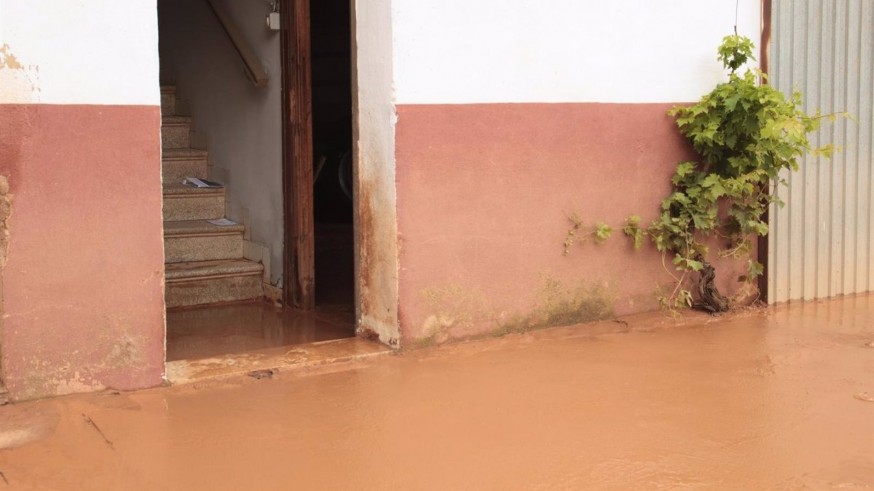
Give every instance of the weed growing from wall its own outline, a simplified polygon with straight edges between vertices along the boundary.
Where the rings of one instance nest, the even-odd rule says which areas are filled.
[[[754,44],[746,37],[731,35],[725,37],[718,49],[718,58],[729,72],[729,81],[719,84],[695,105],[670,109],[680,131],[689,141],[699,156],[699,160],[679,163],[672,179],[672,193],[661,202],[660,216],[648,226],[643,225],[639,216],[630,216],[620,228],[638,249],[648,241],[671,260],[676,271],[676,288],[661,299],[663,306],[673,308],[694,306],[712,312],[723,312],[732,308],[732,302],[715,287],[716,272],[711,262],[712,252],[704,242],[715,236],[724,245],[715,253],[720,257],[749,257],[753,238],[768,234],[768,224],[763,218],[771,203],[783,204],[769,189],[769,184],[786,185],[782,170],[798,171],[798,159],[807,153],[829,157],[834,150],[831,145],[815,148],[810,146],[808,135],[817,129],[823,116],[832,120],[847,114],[811,115],[803,112],[801,94],[797,90],[788,99],[782,92],[763,82],[767,76],[757,69],[748,69],[741,75],[737,71],[753,58]],[[614,228],[602,222],[590,227],[577,216],[571,216],[572,227],[566,236],[565,254],[575,243],[589,239],[601,244],[610,237]],[[763,265],[750,258],[747,273],[738,280],[751,284],[763,272]]]

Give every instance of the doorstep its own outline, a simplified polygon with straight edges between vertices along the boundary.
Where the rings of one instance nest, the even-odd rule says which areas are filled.
[[[256,377],[271,376],[276,373],[302,369],[354,362],[395,353],[393,349],[380,343],[359,338],[346,338],[305,344],[251,351],[237,354],[231,354],[193,360],[175,360],[166,363],[166,379],[170,384],[177,385],[247,375]]]

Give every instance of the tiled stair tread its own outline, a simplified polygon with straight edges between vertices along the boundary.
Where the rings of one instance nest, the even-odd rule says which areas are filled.
[[[163,193],[165,197],[171,196],[175,197],[187,195],[202,196],[206,196],[218,194],[224,194],[226,188],[199,188],[178,183],[163,183]]]
[[[191,122],[191,117],[187,116],[175,116],[164,115],[162,118],[162,125],[167,126],[171,125],[175,125],[190,124]]]
[[[175,263],[165,264],[165,277],[167,281],[180,281],[190,279],[194,280],[205,277],[224,276],[232,276],[261,275],[263,270],[263,264],[242,259],[228,260],[206,261]]]
[[[208,157],[208,152],[205,150],[190,148],[163,148],[162,159],[165,160],[183,160],[204,159]]]
[[[164,222],[164,235],[167,237],[183,235],[197,235],[201,234],[208,235],[241,233],[245,231],[245,226],[240,224],[224,226],[212,224],[207,220],[187,220],[183,221],[168,221]]]

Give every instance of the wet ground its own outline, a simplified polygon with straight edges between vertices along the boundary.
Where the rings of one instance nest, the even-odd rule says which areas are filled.
[[[314,312],[306,312],[277,308],[265,302],[244,303],[172,310],[167,312],[167,361],[192,360],[225,355],[350,337],[354,337],[354,309],[350,306],[326,306]]]
[[[621,323],[606,323],[549,330],[277,373],[271,377],[244,377],[129,393],[80,396],[0,407],[0,489],[178,489],[182,490],[369,489],[871,489],[874,482],[874,296],[867,296],[736,314],[719,319],[694,315],[678,321],[659,315],[632,317]]]

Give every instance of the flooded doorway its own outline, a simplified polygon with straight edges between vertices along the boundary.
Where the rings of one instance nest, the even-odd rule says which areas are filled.
[[[171,362],[238,355],[255,351],[355,336],[350,298],[348,309],[324,314],[308,308],[283,308],[282,284],[290,278],[284,275],[288,244],[298,244],[284,241],[285,223],[284,153],[286,130],[283,120],[288,65],[283,64],[283,51],[288,27],[264,20],[287,15],[280,2],[238,2],[231,0],[162,0],[159,4],[159,26],[162,96],[162,168],[164,185],[165,303],[167,307],[167,360]],[[292,139],[294,149],[312,146],[311,136]],[[210,183],[206,188],[190,184],[196,180]],[[294,262],[295,272],[302,263]]]

